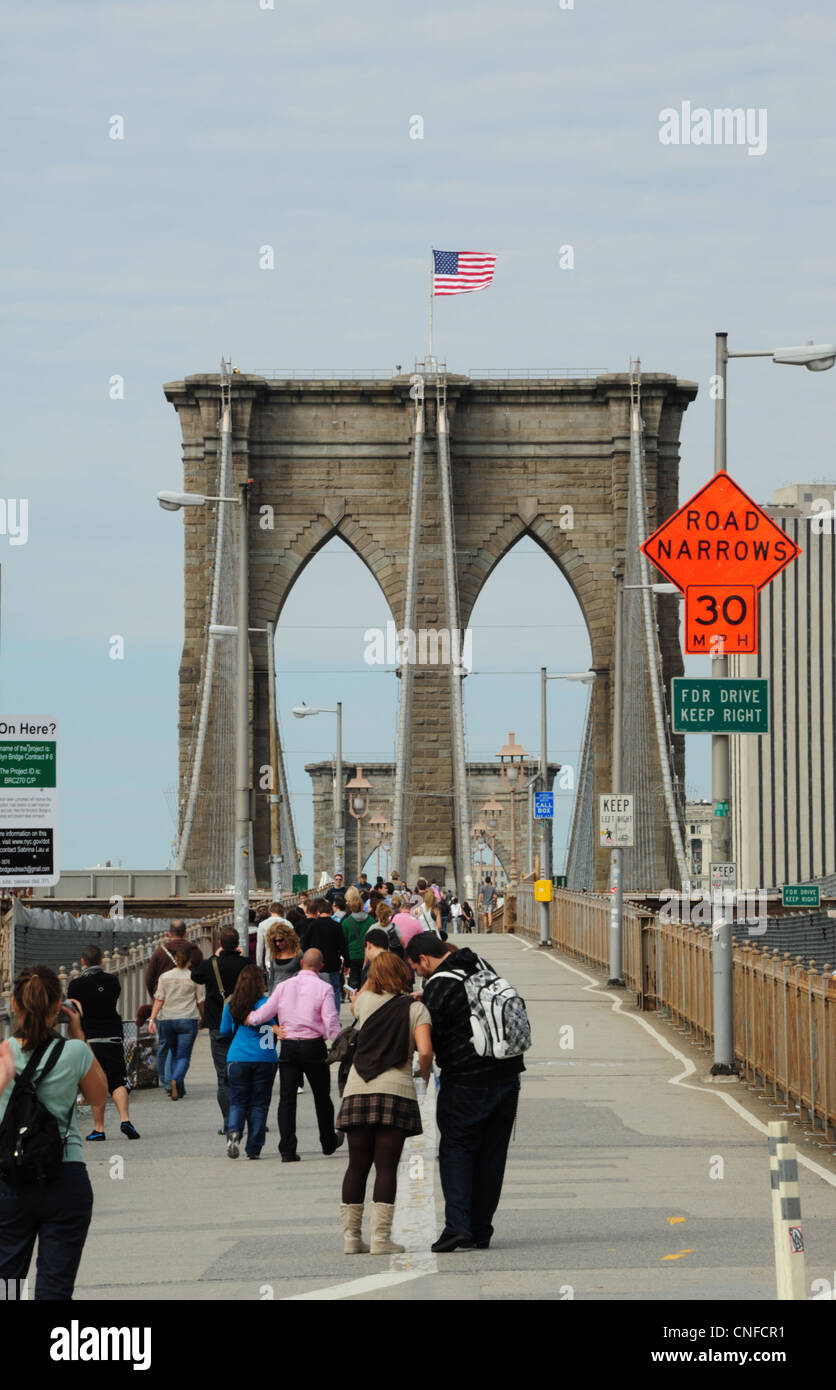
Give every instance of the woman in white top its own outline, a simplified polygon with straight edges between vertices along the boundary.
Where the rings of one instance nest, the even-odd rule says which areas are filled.
[[[186,942],[173,948],[176,966],[159,977],[148,1029],[153,1033],[157,1031],[158,1017],[161,1035],[169,1047],[171,1056],[171,1099],[176,1100],[185,1095],[184,1079],[189,1067],[192,1051],[204,1007],[205,987],[194,983],[188,966],[192,952],[191,944]]]

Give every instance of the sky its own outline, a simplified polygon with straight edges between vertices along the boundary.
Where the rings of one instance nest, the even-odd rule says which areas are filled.
[[[175,830],[171,794],[177,779],[177,673],[183,634],[182,520],[157,508],[156,491],[181,485],[180,428],[161,386],[231,359],[242,368],[391,369],[426,354],[429,248],[490,250],[499,258],[490,290],[436,303],[436,351],[451,370],[578,367],[625,371],[631,359],[700,384],[682,425],[681,501],[711,472],[714,332],[728,330],[731,351],[764,350],[836,336],[832,266],[835,141],[829,96],[836,15],[821,6],[749,0],[681,6],[658,0],[530,0],[402,7],[358,0],[349,8],[327,0],[263,9],[269,0],[157,0],[95,4],[42,0],[4,16],[4,417],[1,498],[29,500],[27,543],[0,534],[0,707],[4,716],[29,712],[58,720],[61,734],[62,864],[69,869],[108,860],[146,869],[167,863]],[[284,610],[278,633],[279,702],[300,843],[310,868],[311,799],[303,764],[332,755],[333,719],[292,720],[292,704],[344,701],[346,758],[392,757],[395,722],[395,676],[364,664],[357,630],[387,622],[386,603],[360,562],[336,541],[305,571]],[[474,674],[465,682],[469,756],[492,756],[512,728],[527,749],[538,750],[538,668],[583,669],[589,657],[582,617],[565,581],[530,542],[522,542],[495,571],[474,610]],[[836,377],[756,359],[729,364],[729,472],[760,502],[788,480],[831,480]],[[660,113],[698,107],[750,109],[766,144],[662,144]],[[551,757],[572,763],[581,737],[585,692],[556,682],[550,687]],[[707,741],[688,740],[688,784],[708,794]],[[261,247],[273,247],[274,270],[259,269]],[[564,843],[569,811],[560,805],[556,838]],[[521,628],[520,608],[546,618]],[[560,268],[564,246],[573,247],[574,268]],[[123,378],[124,398],[112,398],[112,378]]]

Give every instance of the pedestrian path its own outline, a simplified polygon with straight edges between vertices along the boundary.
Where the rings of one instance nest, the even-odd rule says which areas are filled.
[[[647,1016],[638,1015],[622,992],[604,990],[584,971],[513,936],[457,937],[458,945],[476,946],[517,985],[527,1002],[534,1033],[492,1249],[435,1256],[428,1248],[443,1226],[443,1200],[437,1178],[434,1087],[422,1103],[425,1133],[407,1143],[402,1163],[393,1237],[408,1246],[405,1256],[343,1256],[339,1204],[346,1149],[326,1159],[319,1151],[311,1095],[298,1097],[300,1164],[282,1165],[277,1154],[276,1089],[264,1155],[258,1163],[226,1158],[207,1036],[198,1037],[185,1100],[172,1103],[161,1090],[134,1093],[131,1113],[143,1139],[125,1142],[111,1105],[106,1120],[107,1143],[87,1147],[95,1200],[93,1220],[76,1287],[77,1300],[108,1299],[549,1299],[773,1299],[775,1295],[768,1158],[765,1137],[713,1088],[701,1087]],[[836,1181],[802,1166],[801,1189],[809,1279],[832,1278],[836,1259]]]

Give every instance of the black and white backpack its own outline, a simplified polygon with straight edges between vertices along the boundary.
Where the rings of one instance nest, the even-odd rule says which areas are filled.
[[[522,1055],[532,1045],[531,1028],[523,999],[513,985],[490,969],[478,956],[480,969],[469,975],[455,968],[437,969],[431,979],[451,978],[463,983],[470,1011],[470,1021],[473,1047],[478,1056],[504,1059]]]

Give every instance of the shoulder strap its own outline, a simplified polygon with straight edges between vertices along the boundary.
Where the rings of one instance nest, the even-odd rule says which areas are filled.
[[[168,957],[171,962],[176,965],[176,961],[175,958],[170,951],[169,951],[163,943],[160,948]]]
[[[224,990],[222,981],[216,956],[212,955],[212,965],[218,988],[222,1000],[224,1003],[229,996]]]
[[[53,1038],[47,1038],[35,1049],[26,1066],[15,1080],[21,1084],[30,1081],[51,1043],[57,1040]],[[65,1044],[65,1038],[58,1037],[56,1045],[46,1062],[40,1074],[32,1084],[37,1087],[54,1067]]]

